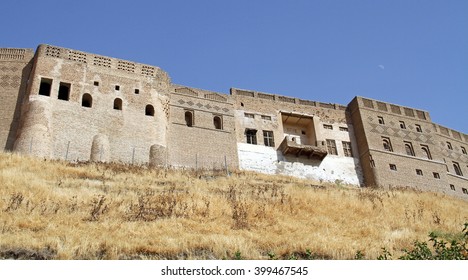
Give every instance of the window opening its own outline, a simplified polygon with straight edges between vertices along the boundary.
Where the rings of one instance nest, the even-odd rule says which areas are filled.
[[[460,166],[458,162],[453,162],[453,165],[456,175],[463,176],[463,174],[461,170]]]
[[[222,130],[223,128],[223,124],[222,117],[220,116],[214,116],[213,121],[213,122],[215,129]]]
[[[335,140],[328,139],[326,140],[328,153],[332,155],[338,155],[337,151],[336,144]]]
[[[404,121],[399,121],[400,127],[402,129],[406,129],[406,126]]]
[[[85,93],[82,97],[82,101],[81,103],[82,107],[86,107],[91,108],[92,106],[92,97],[89,93]]]
[[[147,106],[146,104],[145,111],[145,115],[148,116],[154,116],[155,111],[153,106],[149,104]]]
[[[122,99],[118,98],[117,98],[114,100],[113,109],[118,110],[122,110]]]
[[[379,124],[384,125],[385,124],[384,119],[382,116],[378,116],[378,122]]]
[[[41,80],[39,91],[39,95],[50,96],[51,88],[52,84],[52,80],[51,79],[43,78]]]
[[[406,154],[410,156],[415,156],[414,150],[412,144],[413,143],[408,142],[404,142]]]
[[[264,145],[269,147],[273,147],[275,146],[274,142],[274,138],[273,131],[263,131],[264,143]]]
[[[353,157],[351,145],[351,142],[349,142],[344,141],[342,142],[344,154],[346,157]]]
[[[251,129],[246,129],[245,133],[246,137],[246,142],[249,144],[257,144],[257,140],[256,136],[257,130]]]
[[[61,81],[59,85],[58,98],[59,100],[63,100],[67,101],[69,100],[70,90],[71,84],[67,83],[63,83]]]
[[[393,150],[390,139],[386,137],[382,137],[382,142],[384,150],[391,152],[393,152]]]
[[[194,119],[193,112],[191,111],[185,111],[185,122],[188,127],[192,127],[194,124]]]
[[[421,144],[421,148],[424,154],[427,159],[432,159],[432,157],[428,146],[422,145]]]

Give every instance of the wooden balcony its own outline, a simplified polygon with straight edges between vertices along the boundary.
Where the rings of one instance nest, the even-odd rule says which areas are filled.
[[[283,155],[292,155],[297,157],[302,156],[306,157],[310,159],[316,159],[323,160],[328,153],[326,148],[311,145],[307,145],[299,144],[294,141],[288,139],[286,136],[278,148],[279,151],[281,151]]]

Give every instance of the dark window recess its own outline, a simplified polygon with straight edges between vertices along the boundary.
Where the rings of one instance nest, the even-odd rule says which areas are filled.
[[[221,130],[222,128],[223,130],[223,124],[221,116],[216,116],[213,118],[213,122],[215,129]]]
[[[99,82],[98,81],[94,81],[94,86],[99,86]]]
[[[61,82],[59,86],[58,99],[63,100],[64,100],[68,101],[70,96],[70,90],[71,84],[67,83],[63,83]]]
[[[39,95],[50,96],[51,88],[52,84],[52,80],[51,79],[43,78],[41,80],[39,91]]]
[[[119,85],[115,85],[115,90],[119,91],[120,90],[120,86]]]
[[[257,130],[251,129],[246,129],[245,133],[246,137],[246,142],[249,144],[257,144],[257,140],[256,136]]]
[[[435,172],[433,172],[433,174],[434,178],[439,179],[440,179],[440,177],[439,173]]]
[[[155,111],[153,106],[149,104],[147,105],[146,106],[145,111],[145,115],[148,116],[154,116]]]
[[[397,168],[395,164],[389,164],[390,170],[397,171]]]
[[[117,97],[114,101],[113,109],[118,110],[122,110],[122,99],[118,98]]]
[[[420,169],[416,169],[416,174],[420,176],[423,176],[423,171]]]
[[[185,114],[185,120],[186,124],[188,127],[192,127],[194,125],[194,121],[193,112],[191,111],[186,111]]]
[[[82,107],[86,107],[91,108],[92,106],[92,96],[90,94],[86,93],[82,96],[82,101],[81,103]]]
[[[135,94],[139,94],[140,93],[139,89],[135,89],[134,92]]]
[[[450,189],[453,191],[457,190],[456,189],[454,185],[452,184],[450,184]]]

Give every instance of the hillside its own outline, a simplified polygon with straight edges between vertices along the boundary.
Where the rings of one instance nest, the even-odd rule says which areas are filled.
[[[354,187],[320,183],[279,176],[270,176],[244,172],[233,172],[228,178],[224,173],[155,169],[117,164],[71,163],[36,159],[1,152],[0,162],[0,258],[93,259],[222,259],[242,258],[249,259],[292,258],[353,259],[359,251],[367,259],[374,259],[382,253],[381,247],[387,248],[394,256],[398,256],[403,248],[410,248],[415,240],[427,241],[428,232],[434,231],[443,236],[457,237],[468,218],[468,202],[439,194],[405,190],[358,189]]]

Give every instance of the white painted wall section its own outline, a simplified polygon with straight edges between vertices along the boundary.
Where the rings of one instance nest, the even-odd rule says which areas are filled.
[[[333,156],[327,155],[322,161],[318,160],[310,160],[306,158],[290,156],[285,157],[273,148],[259,145],[254,145],[242,143],[238,143],[239,166],[243,170],[247,170],[270,174],[276,174],[287,175],[300,178],[322,181],[333,182],[356,185],[361,185],[363,181],[361,168],[357,159],[351,157]]]

